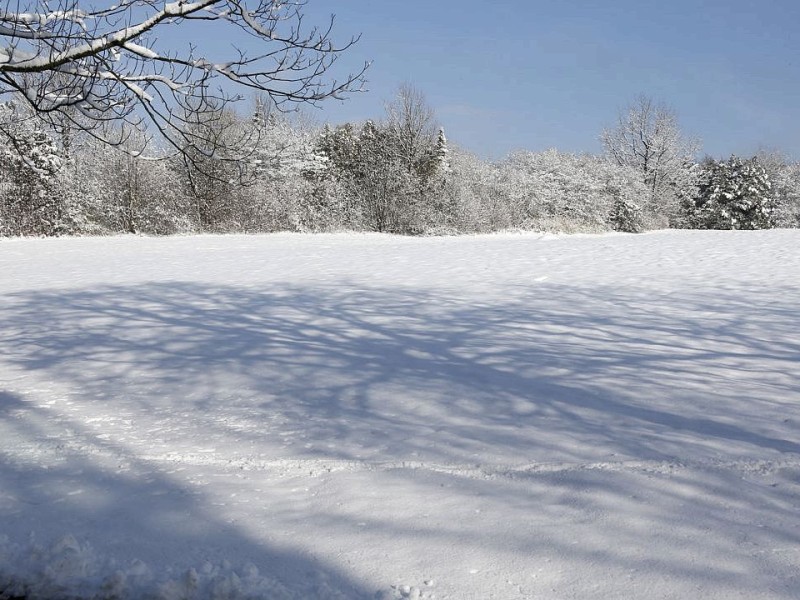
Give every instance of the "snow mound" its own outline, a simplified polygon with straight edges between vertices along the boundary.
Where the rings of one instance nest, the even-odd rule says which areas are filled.
[[[226,561],[219,564],[206,563],[178,573],[170,569],[160,572],[141,560],[135,559],[124,565],[117,564],[114,560],[99,556],[88,543],[78,541],[73,535],[67,535],[48,545],[41,545],[32,540],[25,545],[15,544],[5,536],[0,536],[0,599],[24,597],[28,600],[83,600],[119,600],[147,598],[153,600],[244,600],[249,599],[298,600],[302,598],[318,598],[326,600],[343,600],[346,596],[328,585],[323,575],[311,576],[302,590],[290,590],[277,580],[262,575],[253,563],[235,566]]]

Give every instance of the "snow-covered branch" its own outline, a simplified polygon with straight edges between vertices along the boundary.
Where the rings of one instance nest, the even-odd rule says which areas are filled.
[[[242,97],[236,89],[248,89],[270,97],[275,104],[314,103],[329,97],[338,97],[359,89],[365,66],[336,80],[331,69],[339,56],[356,42],[354,37],[337,46],[332,39],[332,21],[323,28],[304,28],[303,11],[307,0],[204,0],[167,2],[156,0],[127,0],[98,10],[83,0],[29,0],[0,12],[0,95],[18,96],[42,118],[55,125],[65,120],[90,130],[110,121],[139,130],[148,123],[162,133],[169,143],[180,150],[198,145],[193,133],[182,127],[188,111],[220,110]],[[213,28],[215,38],[225,36],[234,41],[232,56],[208,56],[203,46],[188,46],[182,51],[157,43],[159,39],[175,39],[174,29],[201,25]]]

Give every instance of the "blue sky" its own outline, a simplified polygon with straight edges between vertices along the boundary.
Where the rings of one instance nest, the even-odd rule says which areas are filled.
[[[332,13],[336,15],[335,37],[342,39],[360,32],[362,39],[341,61],[340,67],[357,67],[364,59],[373,61],[367,75],[369,92],[352,97],[347,103],[329,102],[314,115],[321,121],[338,122],[378,117],[400,83],[408,81],[424,93],[451,140],[485,157],[498,158],[515,149],[539,150],[554,147],[567,151],[600,152],[599,135],[636,96],[643,93],[674,108],[684,133],[702,139],[704,152],[721,157],[734,153],[751,154],[761,147],[781,150],[800,160],[800,2],[796,0],[550,0],[475,1],[471,0],[309,0],[306,19],[319,23]]]

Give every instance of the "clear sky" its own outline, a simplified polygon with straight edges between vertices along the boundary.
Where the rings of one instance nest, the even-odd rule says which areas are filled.
[[[684,133],[702,139],[704,152],[721,158],[732,153],[748,155],[761,148],[780,149],[800,161],[800,0],[548,0],[310,0],[306,12],[308,21],[321,22],[332,13],[336,15],[335,38],[343,39],[360,32],[362,39],[340,62],[356,68],[361,60],[373,61],[367,75],[369,92],[354,96],[347,103],[329,102],[315,117],[332,123],[378,117],[400,83],[408,81],[424,93],[451,140],[485,157],[498,158],[515,149],[541,150],[554,147],[567,151],[600,152],[599,135],[638,94],[645,94],[675,110]]]

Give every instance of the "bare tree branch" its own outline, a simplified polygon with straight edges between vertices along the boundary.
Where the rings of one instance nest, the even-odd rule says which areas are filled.
[[[0,13],[0,96],[18,97],[40,118],[57,127],[66,121],[110,143],[118,144],[129,137],[125,129],[143,131],[152,126],[179,152],[203,148],[202,128],[190,127],[190,113],[223,109],[242,98],[236,89],[253,91],[268,96],[279,109],[303,103],[315,104],[327,98],[340,98],[360,89],[367,66],[338,80],[331,76],[334,62],[359,39],[353,38],[338,46],[332,40],[333,16],[325,27],[304,27],[303,13],[307,0],[205,0],[165,2],[161,0],[126,0],[98,9],[83,0],[31,0],[8,3]],[[182,52],[164,49],[157,44],[158,34],[166,38],[171,30],[194,21],[212,22],[221,35],[244,41],[250,39],[248,50],[235,46],[230,57],[209,57],[199,47],[189,46]],[[119,125],[111,130],[108,123]]]

